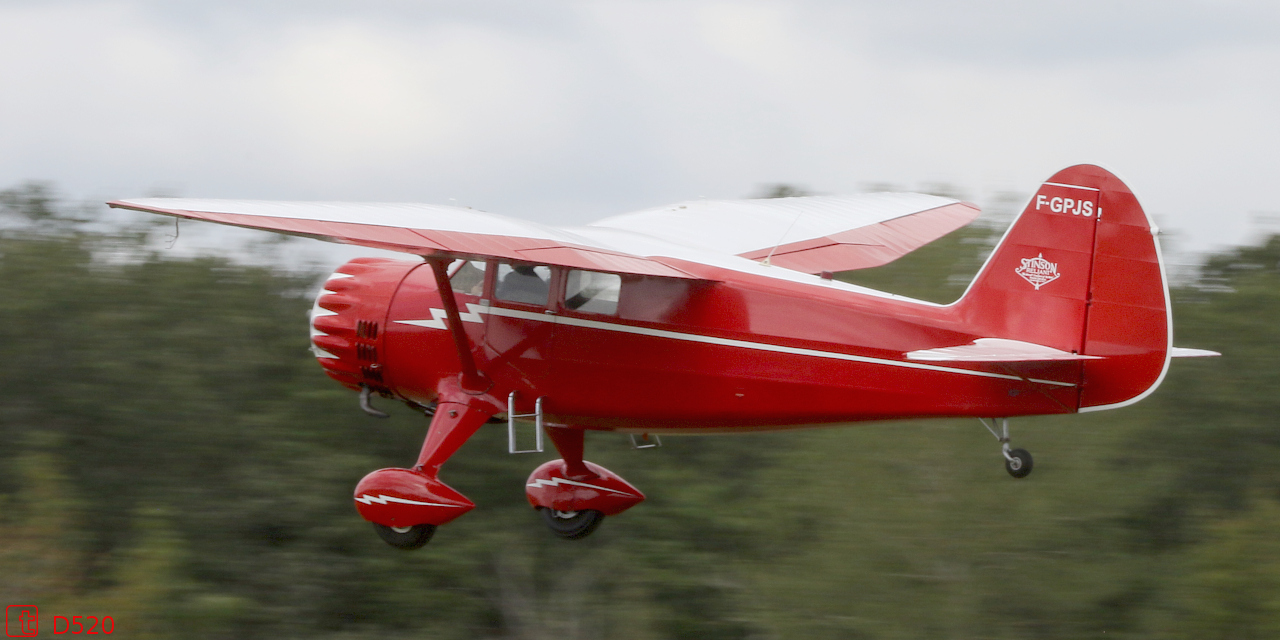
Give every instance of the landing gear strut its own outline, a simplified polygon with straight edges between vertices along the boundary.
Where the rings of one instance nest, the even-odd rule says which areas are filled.
[[[1029,475],[1033,468],[1033,458],[1027,450],[1019,448],[1015,449],[1010,448],[1010,438],[1007,418],[1000,418],[1001,429],[998,433],[995,428],[996,419],[992,418],[989,425],[986,419],[978,418],[986,429],[1001,442],[1006,471],[1014,478],[1023,478]]]
[[[429,541],[437,528],[470,511],[475,505],[463,495],[438,479],[440,468],[501,406],[494,398],[483,393],[469,392],[454,379],[445,379],[438,389],[439,401],[416,465],[410,469],[382,469],[369,474],[357,485],[354,497],[355,505],[361,516],[374,524],[375,530],[383,541],[394,547],[407,550],[418,549]]]

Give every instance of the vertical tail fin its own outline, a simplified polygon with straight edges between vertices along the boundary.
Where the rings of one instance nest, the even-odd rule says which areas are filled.
[[[1030,342],[1104,359],[1084,361],[1079,411],[1113,408],[1136,402],[1157,387],[1167,370],[1171,332],[1170,306],[1155,228],[1127,186],[1107,170],[1091,165],[1077,165],[1058,172],[1038,189],[957,305],[957,311],[984,335]]]

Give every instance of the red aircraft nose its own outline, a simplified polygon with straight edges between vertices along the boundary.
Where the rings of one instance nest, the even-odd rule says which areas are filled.
[[[378,258],[358,258],[341,266],[329,277],[317,298],[311,314],[311,339],[315,355],[329,376],[351,389],[358,390],[365,386],[380,394],[390,394],[383,380],[383,337],[387,313],[396,289],[405,276],[422,263]]]

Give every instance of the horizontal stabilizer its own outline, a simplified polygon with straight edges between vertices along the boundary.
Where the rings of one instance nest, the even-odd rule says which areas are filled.
[[[963,362],[1032,362],[1086,360],[1102,359],[1100,357],[1077,354],[1023,341],[995,338],[978,338],[973,344],[913,351],[905,354],[908,360]]]
[[[1209,350],[1189,348],[1183,348],[1175,347],[1171,349],[1170,356],[1176,358],[1199,357],[1211,357],[1222,356],[1217,352]]]

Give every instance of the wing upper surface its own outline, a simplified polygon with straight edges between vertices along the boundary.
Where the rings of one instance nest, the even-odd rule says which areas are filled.
[[[699,200],[619,215],[592,223],[588,227],[616,229],[718,253],[756,260],[768,259],[771,264],[808,273],[866,268],[885,264],[974,220],[979,212],[975,206],[950,198],[914,193],[877,193],[852,196],[822,196],[744,200]],[[622,250],[630,249],[625,239],[619,239],[614,246]]]

